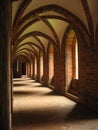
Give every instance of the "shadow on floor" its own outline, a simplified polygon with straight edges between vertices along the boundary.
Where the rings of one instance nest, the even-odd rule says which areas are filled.
[[[17,90],[13,92],[13,93],[15,97],[18,96],[16,97],[20,96],[20,97],[29,95],[36,96],[36,95],[39,96],[37,95],[41,96],[43,95],[44,96],[61,96],[61,95],[52,90],[46,93],[42,93],[39,91],[35,91],[34,89],[34,92],[32,88],[32,91],[27,90],[25,91],[22,90],[18,91]],[[42,86],[38,86],[36,87],[40,87]],[[32,86],[31,85],[31,87],[32,87]]]
[[[66,119],[71,120],[79,120],[92,119],[98,119],[98,113],[97,113],[89,108],[85,106],[83,106],[79,104],[78,103],[68,116],[68,118]]]
[[[62,112],[63,110],[62,108],[60,113],[60,111],[48,110],[48,108],[43,109],[39,108],[41,109],[34,109],[31,111],[20,111],[13,114],[13,118],[14,126],[22,126],[24,127],[31,124],[34,125],[41,125],[48,124],[52,122],[54,123],[54,124],[59,122],[59,123],[63,121],[66,122],[66,121],[83,120],[98,119],[98,114],[97,114],[88,108],[85,107],[80,105],[81,104],[77,104],[75,108],[69,113],[71,114],[67,114],[67,109],[66,112],[63,114],[66,114],[62,116]],[[61,112],[61,116],[60,115]]]
[[[96,122],[92,122],[92,126],[87,129],[87,126],[84,130],[92,130],[90,128],[92,128],[94,123],[94,126],[98,124],[97,123],[96,119],[98,119],[98,113],[97,113],[92,110],[91,110],[85,106],[78,104],[60,95],[54,91],[49,89],[44,86],[40,85],[42,84],[36,84],[34,81],[34,84],[30,85],[26,87],[27,86],[20,86],[20,88],[15,86],[14,93],[15,106],[14,107],[15,109],[13,113],[13,130],[32,130],[36,130],[34,127],[42,126],[43,129],[37,129],[37,130],[59,130],[57,129],[50,129],[50,123],[51,124],[59,125],[60,123],[64,123],[65,127],[67,124],[68,128],[63,130],[73,130],[74,122],[75,120],[76,122],[76,127],[78,121],[78,128],[74,130],[83,130],[82,123],[84,123],[79,121],[91,120]],[[26,129],[27,125],[30,129]],[[90,125],[89,124],[89,122],[88,122],[86,126]],[[47,126],[47,128],[45,129],[44,128],[44,126]],[[61,127],[58,129],[61,130]],[[97,130],[97,128],[93,130]],[[72,127],[72,129],[69,128]],[[49,126],[49,129],[47,129],[48,128]],[[16,105],[17,103],[17,107]],[[31,128],[32,125],[32,129]],[[81,125],[81,129],[80,127]]]

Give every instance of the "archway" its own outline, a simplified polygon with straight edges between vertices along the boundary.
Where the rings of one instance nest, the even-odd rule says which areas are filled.
[[[26,62],[23,62],[22,65],[22,75],[26,75]]]
[[[52,85],[53,81],[54,71],[54,49],[52,44],[49,44],[49,85]]]
[[[42,81],[43,75],[43,54],[44,53],[40,52],[40,81]]]
[[[79,84],[78,86],[79,72],[78,57],[78,42],[76,34],[74,30],[72,29],[70,29],[67,34],[66,40],[65,43],[65,53],[66,57],[65,60],[65,64],[66,68],[65,66],[66,72],[65,70],[66,84],[66,90],[67,92],[72,94],[78,96],[78,90]]]
[[[34,77],[36,81],[37,75],[37,59],[35,55],[34,60],[34,64],[35,72],[34,76],[35,75]]]

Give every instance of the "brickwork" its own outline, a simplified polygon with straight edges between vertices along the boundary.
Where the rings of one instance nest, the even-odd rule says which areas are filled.
[[[71,67],[75,65],[73,65],[73,61],[72,59],[74,58],[72,54],[72,40],[68,39],[62,42],[64,42],[65,46],[62,47],[62,51],[59,50],[54,47],[54,75],[52,81],[53,81],[52,84],[54,87],[55,91],[56,91],[64,95],[65,93],[66,95],[66,84],[70,89],[68,92],[79,97],[79,102],[91,107],[92,108],[97,110],[98,106],[97,100],[98,102],[98,95],[97,97],[98,91],[97,87],[98,81],[97,82],[98,76],[98,69],[97,65],[98,60],[97,49],[93,48],[95,47],[91,45],[88,46],[88,44],[78,32],[77,34],[77,36],[79,48],[79,55],[78,59],[79,65],[79,78],[78,82],[71,79],[74,77],[73,74],[75,72],[75,68]],[[48,53],[45,55],[43,55],[43,83],[47,85],[49,85],[49,66]],[[40,81],[40,61],[38,57],[37,58],[37,74],[33,75],[33,77],[36,77],[37,81]],[[66,68],[66,65],[68,65],[68,68]],[[65,39],[66,39],[66,35],[65,34]],[[74,96],[73,99],[74,101]],[[67,49],[64,49],[65,48]],[[29,73],[29,70],[28,71]],[[70,77],[67,77],[68,76]]]
[[[98,56],[96,52],[93,48],[93,46],[89,47],[85,46],[86,45],[82,43],[84,43],[82,39],[80,37],[79,42],[80,42],[79,47],[79,83],[80,101],[84,103],[85,105],[89,106],[93,109],[98,110],[98,90],[97,86],[98,82],[98,69],[97,64],[96,66],[98,60]]]
[[[49,70],[48,57],[48,52],[47,54],[43,56],[43,81],[45,85],[49,85]]]
[[[28,62],[26,64],[27,69],[26,67],[27,72],[27,76],[31,78],[31,64],[32,63]]]
[[[54,51],[54,85],[57,92],[64,94],[65,92],[65,61],[64,63],[65,59],[64,52],[60,53],[61,52]]]
[[[1,48],[0,55],[0,108],[0,130],[11,130],[11,116],[12,88],[11,79],[12,81],[11,68],[11,46],[9,45],[13,44],[12,47],[13,52],[12,53],[12,58],[13,62],[15,61],[17,46],[24,40],[29,37],[33,37],[37,40],[38,44],[30,42],[28,44],[31,49],[23,48],[27,51],[21,54],[21,55],[25,56],[27,60],[26,71],[27,76],[38,81],[42,78],[43,83],[48,86],[52,84],[54,86],[54,90],[61,94],[66,95],[66,91],[68,89],[72,90],[67,92],[79,97],[78,102],[82,103],[88,106],[97,111],[98,111],[98,44],[98,24],[97,22],[95,36],[94,38],[94,32],[93,23],[90,11],[86,0],[81,0],[87,20],[88,28],[72,13],[65,9],[55,4],[47,5],[41,7],[33,10],[23,17],[22,17],[24,12],[27,7],[31,2],[31,0],[25,0],[21,6],[16,14],[16,17],[14,22],[12,35],[13,37],[11,44],[11,19],[10,21],[11,15],[11,0],[4,0],[0,2],[0,44]],[[78,54],[79,72],[78,70],[79,76],[78,80],[72,79],[75,78],[75,65],[74,62],[76,61],[72,48],[74,48],[72,44],[73,37],[68,39],[67,38],[68,31],[67,28],[62,39],[62,43],[59,43],[59,38],[57,35],[55,30],[49,22],[48,18],[58,19],[67,22],[72,25],[67,26],[70,29],[74,29],[77,37],[79,49]],[[54,39],[50,36],[46,34],[39,31],[30,32],[26,34],[20,38],[19,37],[30,25],[41,20],[45,23],[50,30],[53,35]],[[53,57],[52,61],[53,63],[51,69],[49,63],[49,49],[46,53],[44,43],[41,42],[38,37],[41,37],[48,40],[53,46],[54,50],[54,55],[50,55]],[[41,16],[41,19],[32,17],[49,11],[54,12],[60,14],[60,16],[51,16],[53,15],[47,16]],[[43,53],[43,75],[40,74],[41,70],[40,57],[38,54],[37,49],[42,51]],[[19,68],[18,73],[14,76],[21,77],[22,75],[22,65],[23,59],[20,59]],[[33,46],[37,46],[36,47],[35,51]],[[29,51],[31,53],[25,53]],[[72,99],[74,100],[74,95]],[[50,80],[52,81],[50,84]],[[31,19],[31,21],[28,20]],[[53,66],[54,63],[54,68]]]

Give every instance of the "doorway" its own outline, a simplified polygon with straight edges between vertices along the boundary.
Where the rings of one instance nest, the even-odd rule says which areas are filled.
[[[26,63],[22,63],[22,75],[26,75]]]

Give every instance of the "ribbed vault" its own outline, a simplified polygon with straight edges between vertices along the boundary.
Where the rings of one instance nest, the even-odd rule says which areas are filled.
[[[94,4],[91,2],[95,3],[95,5],[97,1],[93,2],[93,0],[75,0],[73,4],[71,0],[65,1],[66,0],[59,1],[61,0],[52,0],[48,1],[48,0],[43,1],[43,0],[38,1],[34,0],[13,0],[12,3],[12,22],[13,26],[12,33],[13,39],[12,37],[13,55],[13,60],[15,60],[15,56],[16,57],[20,55],[30,55],[32,58],[32,55],[38,55],[39,51],[39,50],[43,52],[43,54],[47,53],[48,44],[51,42],[53,45],[55,49],[60,50],[62,43],[63,37],[65,32],[67,32],[66,30],[69,26],[75,29],[76,32],[79,33],[84,40],[85,43],[89,46],[94,43],[95,34],[97,23],[98,18],[94,19],[93,18],[93,14],[91,11],[96,11],[96,7],[95,10],[94,9]],[[93,35],[92,36],[92,37],[89,36]]]

